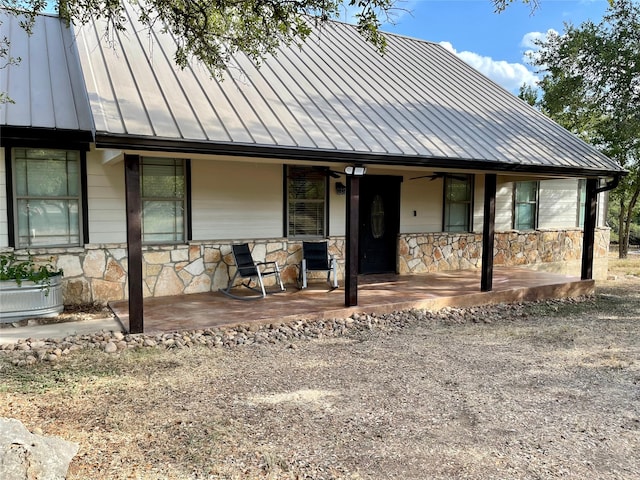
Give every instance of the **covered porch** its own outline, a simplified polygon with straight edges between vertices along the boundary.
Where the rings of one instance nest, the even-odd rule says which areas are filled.
[[[460,308],[507,302],[514,302],[589,295],[594,293],[595,282],[577,277],[510,267],[495,267],[492,291],[482,292],[480,288],[481,270],[462,270],[416,275],[360,275],[358,279],[358,306],[346,307],[343,287],[330,291],[326,282],[319,281],[312,283],[308,289],[300,290],[290,284],[286,291],[268,295],[265,299],[246,301],[231,299],[218,292],[149,298],[145,298],[143,304],[144,311],[145,333],[203,329],[223,326],[282,323],[298,320],[317,320],[335,318],[345,318],[355,313],[382,314],[411,308],[437,310],[446,307],[456,307]],[[129,324],[129,304],[127,300],[111,303],[110,306],[126,331],[130,331]]]

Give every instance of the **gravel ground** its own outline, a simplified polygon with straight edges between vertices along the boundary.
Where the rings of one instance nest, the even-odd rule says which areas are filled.
[[[80,451],[70,466],[68,479],[417,479],[462,478],[485,479],[545,479],[549,478],[640,479],[640,356],[640,282],[637,277],[623,275],[601,287],[596,298],[444,311],[436,315],[419,312],[402,312],[382,317],[365,317],[322,325],[274,326],[255,342],[257,332],[236,332],[228,338],[246,337],[242,342],[228,341],[225,333],[188,334],[189,342],[173,338],[102,339],[97,348],[72,348],[56,360],[38,357],[30,364],[23,363],[27,350],[3,351],[0,360],[0,415],[22,420],[28,428],[80,443]],[[107,343],[116,345],[115,353],[105,353]]]

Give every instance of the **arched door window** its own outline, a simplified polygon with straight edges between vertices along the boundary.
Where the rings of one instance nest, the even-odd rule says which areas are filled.
[[[371,209],[371,231],[373,238],[377,239],[383,237],[385,232],[385,217],[384,202],[380,194],[376,194],[372,200]]]

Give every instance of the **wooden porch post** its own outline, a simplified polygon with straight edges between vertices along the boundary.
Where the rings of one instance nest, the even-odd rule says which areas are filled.
[[[483,229],[482,252],[481,281],[481,291],[486,292],[492,291],[493,271],[493,261],[495,228],[495,207],[497,183],[497,174],[485,174],[484,191],[484,212]]]
[[[594,252],[595,232],[596,222],[598,179],[587,179],[586,184],[586,196],[584,217],[583,238],[581,276],[581,280],[589,280],[593,278],[593,262]]]
[[[357,306],[359,244],[359,195],[360,177],[347,174],[347,192],[346,231],[346,253],[345,276],[345,307]]]
[[[128,272],[129,333],[143,333],[144,329],[143,323],[142,250],[142,242],[141,221],[142,209],[140,179],[140,157],[136,155],[125,155],[126,218],[127,228]]]

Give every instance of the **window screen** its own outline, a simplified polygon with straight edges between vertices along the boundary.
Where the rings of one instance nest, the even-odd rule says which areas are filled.
[[[297,238],[313,238],[324,237],[326,232],[326,192],[327,178],[325,172],[311,167],[288,166],[287,171],[287,236]]]
[[[514,229],[519,230],[532,230],[536,228],[537,224],[538,192],[538,181],[515,182],[514,201]]]
[[[444,221],[443,230],[449,232],[469,232],[471,229],[471,219],[473,188],[473,175],[446,175],[444,178]]]
[[[145,157],[141,159],[140,178],[141,182],[142,212],[142,229],[143,243],[176,243],[185,241],[185,201],[186,193],[184,160],[178,159],[154,158]]]
[[[80,244],[80,208],[81,203],[80,192],[80,153],[76,151],[45,149],[19,149],[13,149],[14,186],[16,214],[17,248],[41,246],[76,246]]]

